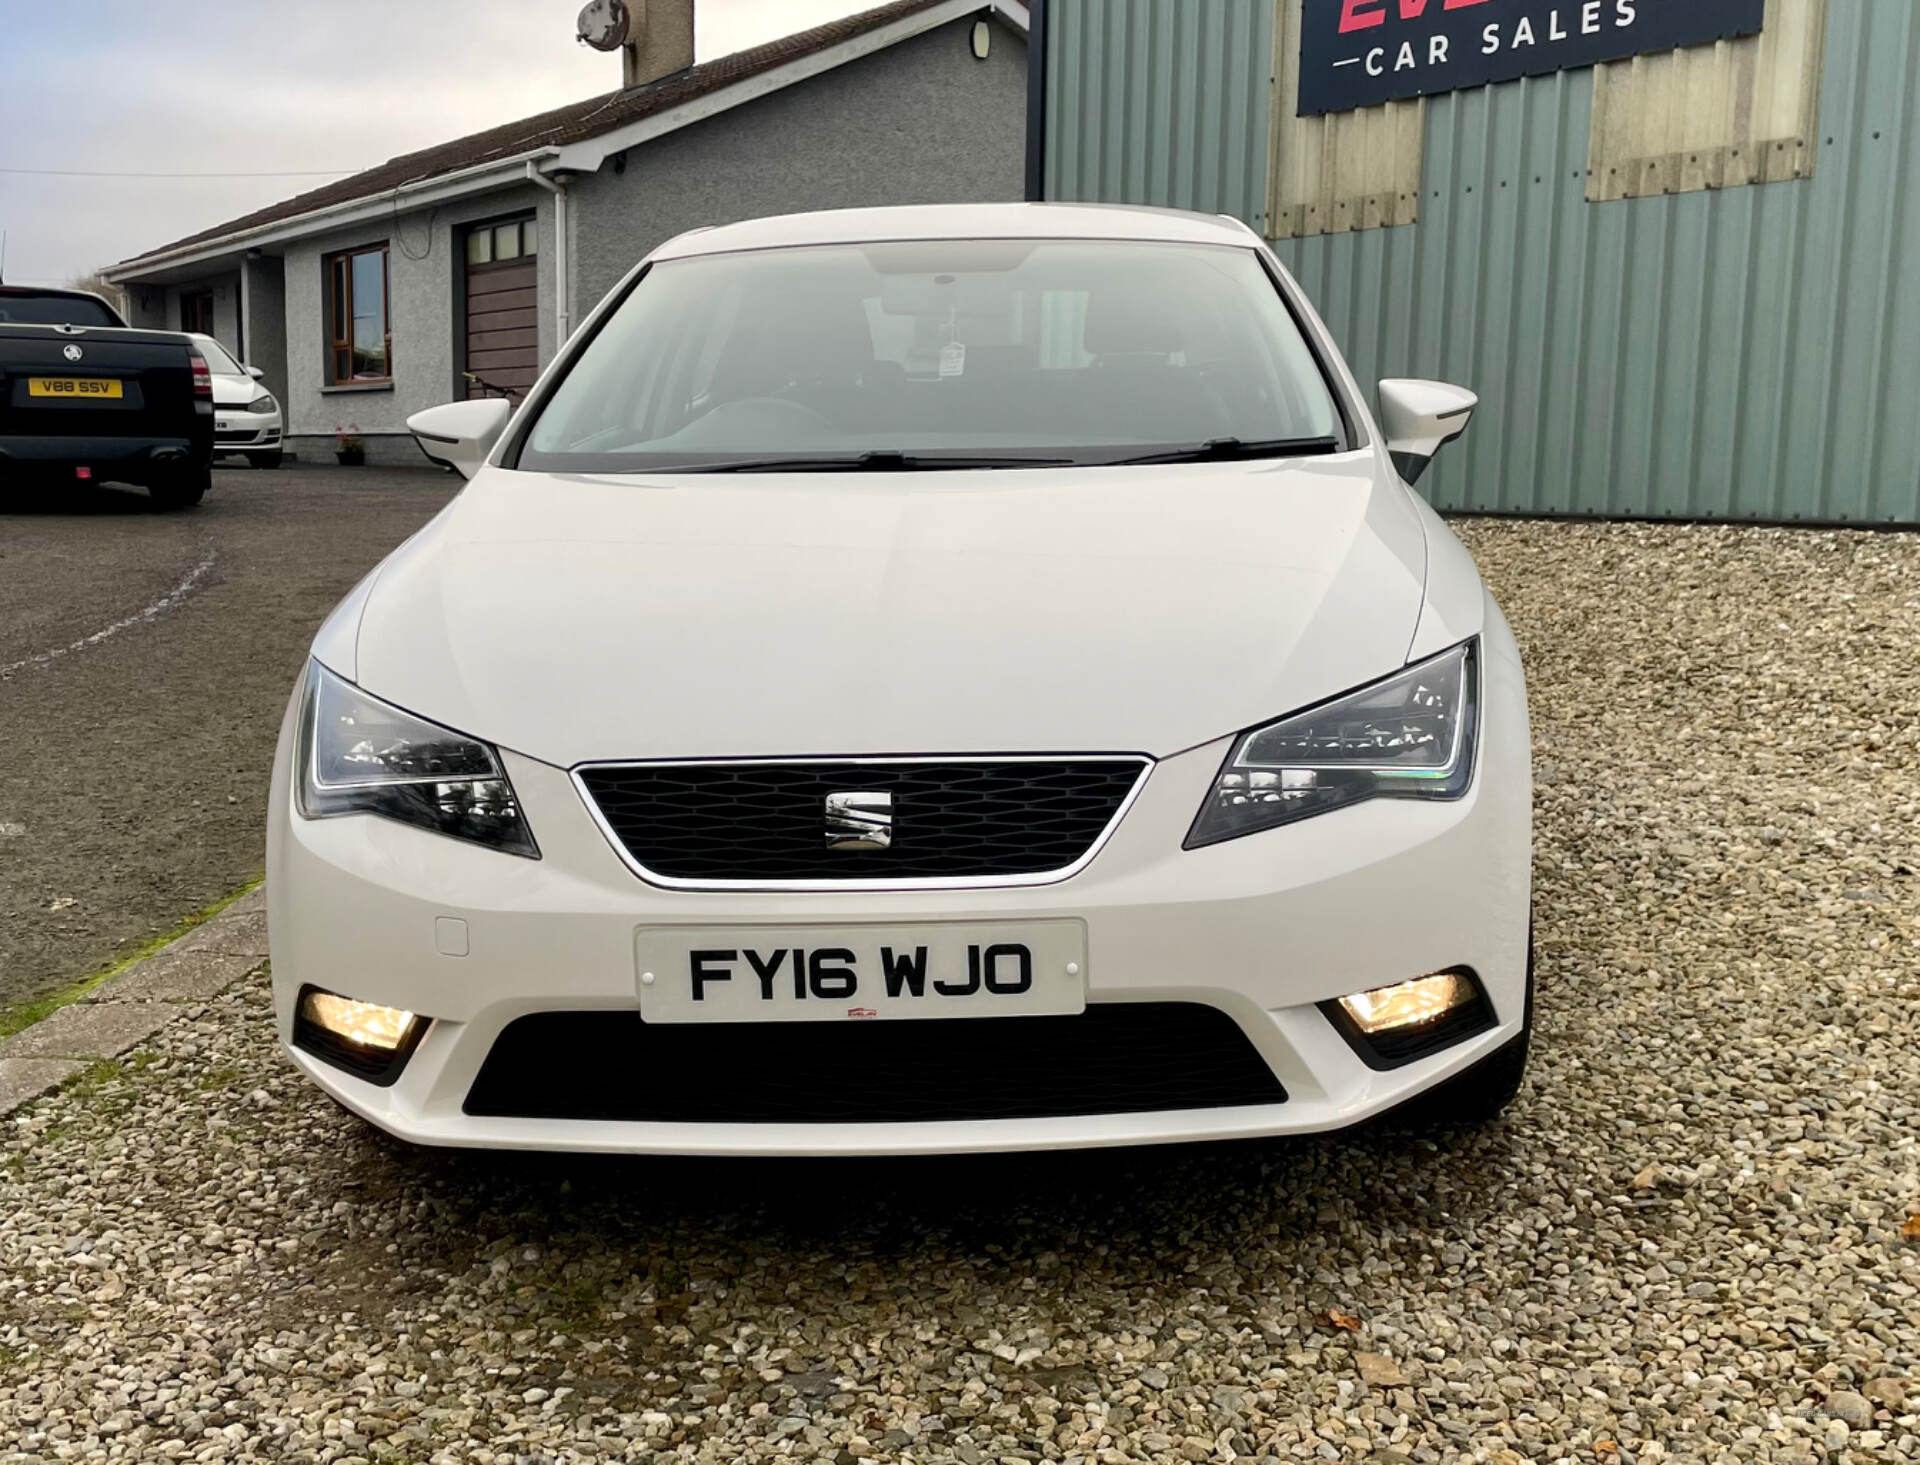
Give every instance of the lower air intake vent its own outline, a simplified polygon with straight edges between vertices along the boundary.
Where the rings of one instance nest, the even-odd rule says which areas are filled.
[[[464,1104],[467,1114],[491,1117],[713,1123],[836,1123],[1000,1119],[1141,1112],[1280,1103],[1287,1093],[1237,1024],[1217,1008],[1189,1003],[1095,1004],[1077,1016],[858,1022],[646,1025],[636,1013],[580,1012],[535,1014],[513,1021],[498,1038]]]

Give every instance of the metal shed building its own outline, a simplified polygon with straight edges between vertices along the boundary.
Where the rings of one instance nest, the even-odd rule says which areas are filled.
[[[1483,415],[1423,485],[1438,507],[1474,512],[1920,525],[1920,7],[1911,0],[1125,0],[1047,0],[1037,9],[1028,188],[1048,198],[1158,204],[1235,214],[1262,231],[1318,304],[1362,379],[1409,374],[1458,381],[1482,393]],[[1724,31],[1630,54],[1581,64],[1581,31],[1711,24]],[[1457,82],[1481,64],[1534,72],[1482,85]]]

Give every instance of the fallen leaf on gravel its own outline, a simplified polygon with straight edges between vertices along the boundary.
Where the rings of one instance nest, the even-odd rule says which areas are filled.
[[[125,1295],[127,1289],[124,1281],[117,1272],[109,1271],[104,1274],[102,1283],[95,1293],[95,1299],[106,1302],[117,1301]]]
[[[1619,1445],[1614,1441],[1607,1439],[1595,1440],[1594,1447],[1595,1455],[1603,1459],[1617,1459],[1621,1453]]]
[[[1363,1329],[1363,1322],[1358,1316],[1336,1309],[1330,1308],[1317,1315],[1317,1320],[1321,1325],[1345,1332],[1357,1333]]]
[[[1656,1164],[1647,1167],[1634,1176],[1631,1182],[1632,1190],[1643,1191],[1652,1189],[1660,1183],[1662,1176],[1661,1168]]]
[[[1403,1387],[1412,1382],[1392,1358],[1381,1354],[1357,1350],[1354,1355],[1355,1366],[1363,1381],[1370,1385],[1384,1388]]]
[[[1920,1212],[1908,1217],[1901,1227],[1901,1236],[1910,1241],[1920,1241]]]
[[[68,896],[54,898],[47,908],[50,912],[63,910],[76,904],[76,898]]]

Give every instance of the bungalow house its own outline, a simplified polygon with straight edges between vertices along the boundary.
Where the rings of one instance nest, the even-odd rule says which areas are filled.
[[[263,374],[285,410],[289,448],[308,458],[325,454],[336,431],[352,426],[365,441],[369,461],[420,462],[404,423],[418,409],[463,396],[523,393],[575,324],[655,245],[687,229],[769,214],[833,207],[1024,197],[1027,7],[1016,0],[903,0],[705,64],[693,65],[693,0],[647,0],[644,33],[625,43],[622,89],[404,156],[112,266],[102,274],[128,293],[132,324],[209,332]]]

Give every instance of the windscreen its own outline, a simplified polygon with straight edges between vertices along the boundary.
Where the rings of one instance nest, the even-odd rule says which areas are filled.
[[[238,376],[246,374],[243,367],[234,360],[219,343],[211,338],[197,335],[193,339],[196,347],[207,361],[210,372],[217,375]]]
[[[1141,242],[957,240],[753,251],[662,262],[640,281],[576,361],[531,428],[517,466],[560,471],[658,471],[793,460],[792,465],[868,454],[999,458],[1069,463],[1108,462],[1220,440],[1332,439],[1341,421],[1322,371],[1253,249]]]
[[[113,327],[120,324],[104,304],[92,298],[59,294],[23,295],[0,293],[0,324],[100,326]]]

